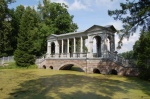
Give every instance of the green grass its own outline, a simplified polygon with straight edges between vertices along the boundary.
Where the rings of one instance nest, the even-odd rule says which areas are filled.
[[[37,67],[37,65],[33,65],[26,67],[21,67],[17,66],[15,62],[8,62],[10,63],[5,63],[6,66],[0,66],[0,69],[36,69]]]
[[[150,82],[140,80],[136,78],[132,77],[126,77],[111,75],[91,74],[86,74],[82,72],[70,71],[56,71],[44,69],[0,69],[0,98],[3,99],[150,99]]]

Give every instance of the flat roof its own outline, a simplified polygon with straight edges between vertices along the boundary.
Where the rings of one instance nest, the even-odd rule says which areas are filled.
[[[95,27],[103,28],[108,29],[110,29],[115,32],[116,31],[117,31],[113,25],[99,26],[101,25],[93,25],[92,27],[88,28],[88,29],[83,31],[73,32],[62,34],[56,35],[58,34],[51,34],[50,37],[51,35],[54,36],[58,37],[71,35],[84,33],[85,32]]]

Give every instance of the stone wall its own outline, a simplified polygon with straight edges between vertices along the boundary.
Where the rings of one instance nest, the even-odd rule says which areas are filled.
[[[118,64],[110,60],[94,59],[45,59],[42,63],[38,64],[38,67],[41,68],[47,68],[45,69],[53,68],[55,70],[59,70],[64,66],[72,66],[72,65],[80,67],[84,72],[89,73],[93,73],[94,68],[95,69],[98,69],[101,74],[110,74],[113,72],[111,71],[116,71],[118,75],[134,76],[137,76],[138,74],[138,70],[135,68],[124,67],[120,64]]]

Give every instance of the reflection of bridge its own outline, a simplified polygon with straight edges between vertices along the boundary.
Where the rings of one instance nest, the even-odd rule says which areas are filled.
[[[115,51],[115,39],[114,35],[116,31],[116,30],[112,25],[110,26],[106,26],[104,27],[95,25],[84,31],[82,32],[70,33],[59,35],[55,35],[53,34],[48,37],[47,44],[47,52],[46,56],[42,59],[39,60],[38,64],[39,68],[50,68],[56,70],[67,69],[71,69],[71,67],[75,65],[76,66],[80,67],[84,72],[91,73],[99,73],[97,72],[104,74],[113,73],[121,75],[133,75],[137,74],[135,69],[131,68],[128,63],[127,61],[120,57],[119,57]],[[93,53],[93,42],[94,38],[96,41],[96,45],[94,49],[96,49],[96,53]],[[86,42],[87,48],[85,45]]]

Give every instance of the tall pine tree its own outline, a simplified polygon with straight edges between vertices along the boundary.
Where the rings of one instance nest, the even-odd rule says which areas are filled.
[[[139,76],[141,79],[150,80],[150,31],[146,32],[141,33],[141,35],[139,41],[135,43],[134,48],[134,54],[137,59],[137,65],[139,68],[140,75]]]
[[[20,23],[18,38],[17,50],[15,52],[15,60],[17,65],[19,66],[26,67],[30,65],[34,64],[35,60],[35,57],[33,52],[34,48],[34,43],[33,41],[35,36],[36,36],[35,32],[36,34],[35,27],[39,26],[38,25],[37,22],[38,18],[37,17],[36,12],[33,8],[27,7],[25,10],[23,15],[22,16]]]
[[[13,52],[13,48],[11,43],[12,41],[12,31],[13,29],[11,23],[12,18],[9,12],[8,5],[7,6],[8,2],[7,0],[1,0],[0,3],[0,57],[5,56],[11,55]],[[9,4],[11,1],[13,0],[9,0]]]

